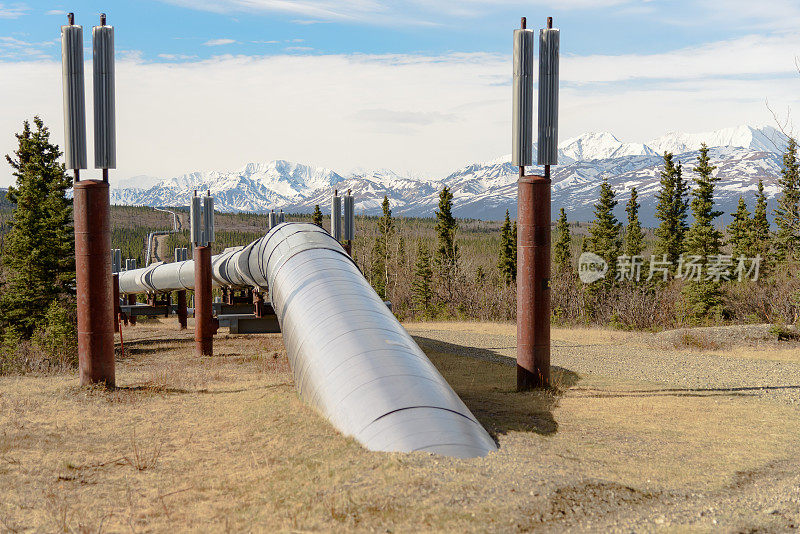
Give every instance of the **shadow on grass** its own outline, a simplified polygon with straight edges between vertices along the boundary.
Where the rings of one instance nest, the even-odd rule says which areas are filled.
[[[576,396],[601,398],[624,397],[650,397],[663,396],[686,397],[709,397],[713,396],[746,397],[756,396],[761,392],[769,391],[800,390],[800,386],[790,385],[782,385],[778,386],[752,386],[705,388],[678,388],[611,390],[600,390],[592,388],[579,388],[575,391]]]
[[[452,344],[419,336],[413,337],[467,406],[495,439],[500,435],[510,432],[532,432],[548,436],[558,431],[558,425],[552,413],[562,392],[576,384],[580,377],[570,370],[555,366],[551,367],[553,389],[516,392],[516,365],[514,360],[491,350]]]
[[[126,357],[159,353],[165,351],[165,345],[186,345],[194,343],[194,339],[186,337],[176,337],[172,338],[140,339],[130,341],[126,341],[124,344],[125,353]],[[121,350],[120,344],[116,343],[116,349]]]
[[[140,392],[164,394],[206,394],[211,395],[240,393],[249,391],[266,390],[285,387],[293,387],[293,383],[288,382],[279,383],[245,388],[212,390],[207,388],[193,389],[189,389],[165,386],[153,383],[149,383],[127,386],[117,386],[113,391],[124,392]]]

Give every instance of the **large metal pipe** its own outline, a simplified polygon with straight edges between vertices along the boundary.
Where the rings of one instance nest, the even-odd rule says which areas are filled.
[[[93,180],[82,180],[74,184],[74,219],[76,270],[76,291],[77,295],[79,372],[81,385],[104,383],[109,387],[115,387],[114,338],[114,312],[111,264],[108,260],[111,252],[110,226],[109,183]]]
[[[460,457],[481,456],[497,449],[495,443],[371,287],[339,243],[324,230],[312,224],[286,223],[277,226],[264,237],[246,246],[229,250],[213,258],[215,278],[224,285],[253,287],[261,291],[269,288],[272,304],[281,326],[287,352],[301,397],[321,411],[341,432],[355,438],[370,450],[405,452],[419,450]],[[122,273],[120,277],[121,290],[129,293],[151,291],[148,269]],[[181,288],[176,272],[195,268],[192,261],[171,268],[173,287],[161,287],[163,291]]]

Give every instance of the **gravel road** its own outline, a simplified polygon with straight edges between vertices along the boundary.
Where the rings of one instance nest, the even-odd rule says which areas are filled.
[[[683,332],[645,333],[614,333],[578,329],[553,331],[552,364],[580,374],[583,379],[563,393],[562,401],[573,408],[554,417],[568,428],[569,440],[561,443],[554,436],[540,443],[537,453],[526,467],[514,440],[506,440],[497,455],[513,455],[518,469],[537,479],[526,523],[518,527],[521,531],[554,532],[796,532],[800,526],[800,461],[796,452],[800,435],[790,416],[800,405],[800,343],[773,341],[766,336],[767,327],[693,329],[691,333],[717,349],[709,350],[674,349],[676,339],[684,339]],[[404,325],[424,350],[465,356],[513,365],[516,348],[513,326],[460,323],[413,323]],[[716,431],[707,448],[692,448],[699,437],[678,426],[648,427],[641,397],[660,397],[651,403],[681,401],[676,410],[719,410],[709,417],[709,432]],[[610,414],[601,409],[604,402],[613,403],[632,423],[631,432],[615,437],[620,425],[602,420],[599,434],[590,419],[575,419],[575,405],[583,406],[602,419]],[[676,465],[677,472],[663,471],[660,478],[637,483],[623,482],[626,462],[648,472],[665,457],[665,465]],[[592,451],[609,441],[624,449],[625,462],[603,472],[606,459],[592,460]],[[734,460],[716,444],[733,436],[750,436],[746,459]],[[714,426],[715,417],[724,415],[719,403],[732,410],[750,407],[738,420],[742,425],[737,428]],[[683,475],[716,472],[724,483],[684,482]],[[776,436],[777,450],[771,450],[759,440],[769,433]],[[701,456],[710,461],[702,467],[691,464]]]
[[[669,350],[659,347],[665,337],[661,334],[640,333],[631,342],[620,344],[612,342],[586,342],[577,337],[572,340],[554,339],[552,343],[551,363],[579,374],[651,383],[653,389],[686,390],[687,394],[699,392],[737,392],[748,395],[766,396],[790,404],[800,404],[800,362],[775,361],[753,357],[736,357],[725,353],[728,349],[708,351]],[[438,328],[414,323],[405,326],[422,347],[501,362],[513,365],[516,348],[516,339],[514,335],[475,332],[461,329]],[[784,344],[778,346],[795,347],[800,356],[800,344]],[[769,351],[769,346],[761,346],[765,353]]]

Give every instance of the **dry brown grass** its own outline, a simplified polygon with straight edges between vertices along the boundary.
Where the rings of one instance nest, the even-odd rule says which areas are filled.
[[[797,409],[734,395],[677,396],[666,392],[642,393],[643,385],[598,378],[582,379],[567,370],[555,370],[563,393],[513,391],[514,367],[438,352],[429,356],[499,443],[501,450],[483,459],[458,460],[422,454],[371,453],[341,435],[297,397],[279,335],[217,337],[214,358],[194,358],[190,333],[179,334],[171,322],[126,329],[127,358],[119,363],[117,391],[77,388],[75,375],[0,378],[0,529],[12,531],[307,531],[391,530],[396,531],[503,531],[568,525],[591,509],[597,518],[625,513],[670,492],[726,491],[739,472],[756,470],[776,460],[799,457],[800,439],[796,433]],[[615,341],[617,333],[582,331],[590,339]]]

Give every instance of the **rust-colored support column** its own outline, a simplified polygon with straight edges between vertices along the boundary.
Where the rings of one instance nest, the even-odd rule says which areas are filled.
[[[186,290],[182,290],[177,292],[177,313],[179,324],[181,330],[187,329],[187,295]]]
[[[545,166],[545,176],[524,176],[524,168],[520,168],[520,176],[518,184],[518,197],[517,290],[517,389],[521,391],[539,387],[548,387],[550,383],[550,251],[551,244],[550,223],[550,206],[551,184],[549,166]]]
[[[137,302],[137,297],[135,294],[132,294],[128,295],[128,304],[131,305],[135,305]],[[129,318],[130,324],[133,326],[135,326],[137,322],[136,317],[135,315],[131,314]]]
[[[119,283],[119,279],[118,274],[114,273],[112,276],[113,302],[114,312],[114,333],[119,332],[119,320],[121,312],[120,303]]]
[[[196,356],[213,356],[213,335],[212,312],[212,286],[211,263],[211,246],[195,246],[193,256],[195,264],[194,310],[195,322],[195,334]]]
[[[108,387],[115,387],[114,330],[115,323],[111,266],[109,259],[111,248],[109,186],[107,182],[92,180],[81,180],[74,183],[74,223],[75,239],[78,330],[79,373],[81,385],[103,383]]]
[[[252,289],[252,299],[254,306],[254,316],[257,318],[262,318],[265,313],[265,304],[263,294],[259,291]]]

